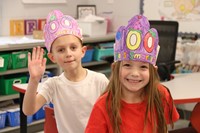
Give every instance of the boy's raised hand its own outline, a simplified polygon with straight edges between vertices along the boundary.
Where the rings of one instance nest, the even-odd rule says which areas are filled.
[[[30,52],[28,55],[28,68],[30,76],[30,78],[31,78],[39,82],[39,81],[44,73],[46,68],[46,58],[43,58],[44,51],[43,48],[42,48],[38,46],[37,49],[35,46],[33,49],[32,54],[32,56]]]

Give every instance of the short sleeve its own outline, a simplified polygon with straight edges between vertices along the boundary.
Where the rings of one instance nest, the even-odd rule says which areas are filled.
[[[105,99],[101,99],[103,98],[101,96],[97,101],[93,107],[92,112],[91,112],[89,120],[85,130],[85,133],[108,133],[108,132],[110,133],[111,127],[108,115],[107,114],[105,107]],[[104,95],[105,97],[105,94]]]
[[[174,104],[173,99],[168,88],[162,85],[160,85],[159,88],[159,90],[163,93],[164,97],[163,101],[164,111],[165,116],[167,124],[170,124],[170,117],[173,122],[174,122],[178,120],[179,118],[179,114]]]

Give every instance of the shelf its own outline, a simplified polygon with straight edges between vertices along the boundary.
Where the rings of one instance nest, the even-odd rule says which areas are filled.
[[[41,40],[33,39],[33,36],[19,36],[13,37],[7,36],[9,37],[0,37],[0,52],[10,52],[20,50],[32,49],[32,48],[37,46],[44,47],[44,40]],[[95,45],[99,43],[106,42],[114,41],[115,39],[115,33],[113,32],[114,33],[109,33],[105,35],[101,36],[85,37],[84,36],[83,43],[84,44],[91,44]],[[95,71],[96,70],[103,73],[108,73],[110,72],[108,68],[110,68],[110,66],[109,62],[105,61],[91,61],[93,62],[82,63],[83,67],[90,69]],[[28,124],[27,132],[35,132],[40,131],[44,129],[44,119],[40,120],[33,121],[31,124]],[[8,70],[4,72],[0,72],[0,76],[12,74],[26,73],[27,72],[28,74],[28,68],[20,68],[22,69]],[[0,133],[2,132],[5,133],[15,133],[20,132],[20,126],[15,126],[17,127],[6,127],[2,129],[0,129]],[[61,68],[56,64],[48,64],[46,67],[46,69],[52,69],[53,72],[57,74],[62,72]],[[3,96],[5,95],[0,95],[0,102],[3,101],[10,100],[14,99],[19,98],[19,94],[12,94],[14,95],[9,95]]]
[[[84,37],[83,42],[84,43],[96,43],[99,42],[97,43],[102,42],[114,41],[115,39],[115,33],[113,32],[111,33],[109,33],[105,35],[99,36],[88,37]]]
[[[22,69],[8,70],[4,72],[0,72],[0,76],[3,75],[14,74],[19,73],[28,72],[28,68],[20,68]],[[57,68],[59,66],[55,64],[49,64],[46,66],[46,70],[47,69]]]
[[[9,51],[18,50],[27,49],[31,49],[36,46],[39,46],[44,47],[44,40],[33,39],[33,37],[31,36],[22,36],[18,37],[0,37],[0,47],[1,47],[0,51]],[[115,33],[113,32],[111,33],[109,33],[105,35],[99,36],[88,37],[84,37],[83,41],[84,45],[86,43],[92,43],[114,41],[115,39]],[[7,44],[1,44],[1,42],[5,42],[5,39],[13,40],[10,42],[5,43]],[[26,40],[24,43],[23,40]],[[15,43],[15,44],[12,43],[16,42]],[[27,39],[24,39],[25,38]]]
[[[90,62],[81,64],[84,66],[82,67],[88,67],[92,66],[99,65],[107,64],[109,62],[105,61],[94,61]]]
[[[20,126],[12,127],[7,127],[9,126],[6,127],[2,129],[0,129],[0,133],[12,132],[20,129]],[[46,119],[42,119],[40,120],[36,120],[29,124],[28,123],[28,127],[35,126],[36,125],[43,124],[45,120]]]
[[[3,101],[14,99],[19,98],[19,94],[13,94],[11,95],[0,95],[0,102]]]

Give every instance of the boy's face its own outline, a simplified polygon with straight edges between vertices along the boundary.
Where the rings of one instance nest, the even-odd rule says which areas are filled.
[[[137,61],[123,61],[121,62],[120,73],[120,81],[122,85],[122,95],[123,97],[127,97],[127,95],[134,94],[132,95],[138,94],[140,95],[143,90],[144,87],[148,84],[150,76],[149,73],[149,63]]]
[[[81,66],[81,60],[84,56],[87,49],[86,46],[82,46],[82,44],[81,42],[76,36],[72,35],[63,35],[65,36],[58,37],[53,43],[51,47],[51,53],[48,53],[48,56],[52,62],[56,63],[65,70],[73,70]]]

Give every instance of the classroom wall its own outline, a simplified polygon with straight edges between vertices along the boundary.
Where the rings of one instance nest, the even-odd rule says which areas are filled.
[[[49,12],[50,11],[54,9],[58,9],[62,11],[67,14],[72,15],[70,16],[76,17],[76,8],[77,4],[87,4],[88,1],[86,0],[65,0],[68,2],[65,4],[24,4],[23,5],[22,0],[0,0],[0,35],[9,35],[9,23],[10,19],[31,19],[46,18],[46,17]]]
[[[134,15],[139,13],[140,9],[140,0],[122,0],[124,1],[118,0],[65,0],[68,2],[65,4],[24,4],[23,5],[22,0],[0,0],[0,35],[6,36],[9,35],[9,23],[10,19],[32,19],[45,18],[49,11],[54,9],[58,9],[64,12],[65,13],[75,17],[77,16],[77,10],[76,8],[78,4],[84,4],[82,5],[91,4],[95,4],[97,8],[97,14],[101,14],[103,12],[113,12],[112,17],[112,25],[113,23],[112,30],[115,31],[121,25],[125,25],[130,18]]]
[[[102,12],[113,12],[112,18],[113,28],[111,28],[115,31],[116,31],[118,27],[122,25],[126,25],[129,19],[133,16],[140,13],[140,0],[88,0],[88,3],[91,4],[95,4],[97,7],[97,14],[102,14]]]

